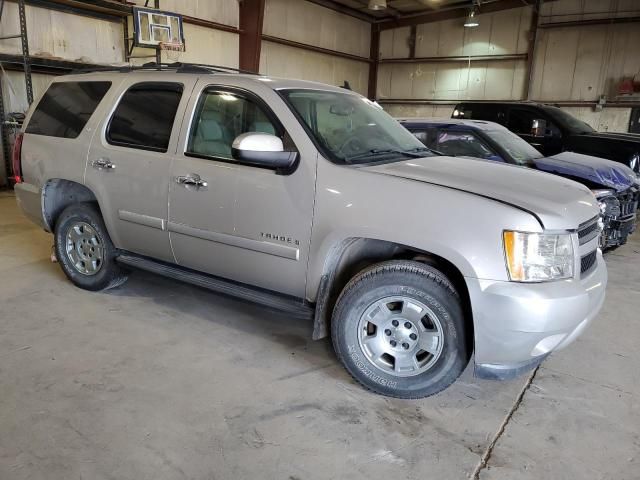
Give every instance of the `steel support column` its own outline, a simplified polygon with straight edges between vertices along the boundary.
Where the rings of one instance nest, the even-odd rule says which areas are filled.
[[[378,71],[380,51],[380,29],[378,24],[371,24],[370,54],[369,74],[368,83],[368,96],[371,100],[375,100],[377,95],[377,89]]]
[[[19,7],[19,12],[20,32],[22,47],[22,51],[24,66],[26,93],[29,106],[33,101],[33,91],[31,71],[30,56],[29,52],[27,30],[25,6],[24,0],[20,0],[18,5]]]
[[[535,64],[535,54],[537,42],[537,34],[540,16],[543,0],[536,0],[533,9],[530,29],[529,34],[529,41],[527,63],[527,74],[524,94],[526,100],[530,100],[532,91],[532,86]]]
[[[239,8],[239,25],[240,29],[239,42],[239,69],[255,72],[259,72],[263,23],[264,18],[265,0],[241,0]]]

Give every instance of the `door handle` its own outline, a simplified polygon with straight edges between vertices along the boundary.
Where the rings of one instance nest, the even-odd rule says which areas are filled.
[[[109,159],[105,157],[102,157],[92,162],[92,166],[97,169],[100,170],[104,169],[111,170],[116,168],[116,165],[112,163]]]
[[[206,181],[202,180],[200,176],[196,174],[188,174],[190,175],[177,176],[175,179],[176,183],[185,186],[192,186],[198,188],[205,188],[209,185]]]

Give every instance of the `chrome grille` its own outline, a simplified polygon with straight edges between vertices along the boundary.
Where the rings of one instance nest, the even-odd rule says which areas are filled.
[[[581,275],[588,273],[591,269],[595,267],[597,259],[597,250],[594,251],[582,257],[581,258]]]
[[[598,217],[596,216],[590,220],[580,225],[578,229],[578,234],[579,244],[583,245],[595,238],[599,235],[600,231],[598,224]]]
[[[631,193],[627,193],[629,194],[622,195],[618,197],[620,204],[621,210],[620,217],[622,218],[630,216],[635,214],[638,207],[638,202],[635,194]]]

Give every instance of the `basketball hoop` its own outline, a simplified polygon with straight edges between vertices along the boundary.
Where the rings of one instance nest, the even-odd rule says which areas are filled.
[[[184,44],[181,42],[161,42],[157,45],[159,49],[166,52],[167,58],[170,60],[178,60],[180,52],[184,52]]]

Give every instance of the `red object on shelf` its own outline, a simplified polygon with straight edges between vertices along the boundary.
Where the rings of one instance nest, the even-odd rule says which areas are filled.
[[[630,78],[624,78],[618,87],[618,95],[630,95],[634,93],[634,80]]]

